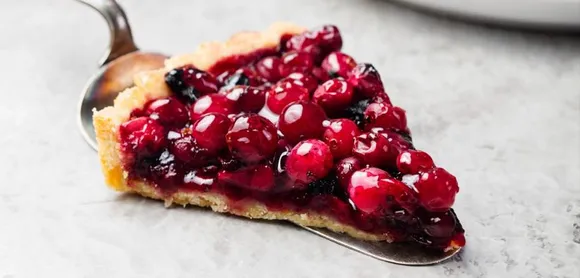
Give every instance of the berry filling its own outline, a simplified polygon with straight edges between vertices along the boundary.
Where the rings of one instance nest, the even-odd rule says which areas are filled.
[[[206,71],[187,65],[167,72],[165,82],[173,93],[171,97],[153,100],[131,114],[131,118],[120,126],[119,137],[124,166],[131,184],[144,180],[165,196],[180,192],[215,192],[227,197],[230,208],[241,207],[248,201],[258,201],[272,211],[300,213],[315,212],[371,234],[388,234],[396,241],[409,241],[440,250],[465,244],[462,227],[451,207],[459,188],[455,177],[435,164],[427,153],[415,149],[411,141],[405,111],[391,103],[377,70],[369,63],[357,64],[351,56],[341,52],[342,39],[337,26],[328,25],[300,34],[282,36],[279,46],[223,59]]]

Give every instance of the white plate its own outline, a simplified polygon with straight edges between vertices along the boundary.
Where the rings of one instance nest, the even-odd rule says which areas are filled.
[[[553,28],[560,28],[580,30],[580,0],[394,0],[427,9],[473,19],[505,24]]]

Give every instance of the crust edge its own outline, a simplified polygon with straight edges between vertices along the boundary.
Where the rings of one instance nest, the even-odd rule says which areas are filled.
[[[371,241],[393,241],[391,236],[387,234],[373,234],[362,231],[352,226],[343,224],[327,216],[315,212],[301,213],[296,213],[288,211],[270,211],[264,205],[254,201],[235,208],[229,206],[227,197],[217,193],[199,192],[178,192],[169,197],[164,197],[152,186],[142,181],[133,183],[129,186],[127,182],[127,176],[122,167],[118,136],[118,129],[121,124],[128,119],[132,109],[142,108],[148,100],[169,96],[171,92],[163,80],[165,73],[173,68],[188,64],[192,64],[205,71],[217,61],[228,56],[248,53],[256,49],[276,46],[281,36],[285,34],[294,34],[303,32],[305,28],[289,23],[279,22],[272,24],[265,32],[243,32],[236,34],[225,42],[209,42],[200,45],[196,51],[190,54],[175,56],[165,61],[165,67],[157,70],[143,72],[134,76],[135,86],[127,89],[119,94],[115,100],[114,105],[95,112],[93,118],[97,140],[99,157],[106,184],[112,189],[122,192],[132,192],[146,197],[165,201],[166,206],[173,204],[209,207],[215,212],[229,213],[249,218],[273,220],[287,220],[301,225],[326,228],[335,232],[345,233],[356,238]]]

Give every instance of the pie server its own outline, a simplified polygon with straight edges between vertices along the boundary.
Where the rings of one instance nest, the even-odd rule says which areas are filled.
[[[100,109],[112,105],[114,99],[120,91],[133,85],[132,78],[134,73],[141,71],[161,68],[167,56],[159,53],[145,52],[139,50],[133,40],[130,27],[123,9],[113,0],[77,0],[99,12],[107,21],[111,35],[110,46],[100,63],[101,67],[89,80],[81,95],[78,107],[78,126],[83,137],[93,149],[97,149],[92,118],[93,110]],[[359,240],[343,234],[337,233],[324,229],[309,227],[299,226],[324,238],[374,258],[391,263],[416,266],[436,264],[448,259],[458,253],[460,248],[445,252],[426,249],[415,244],[376,242]]]

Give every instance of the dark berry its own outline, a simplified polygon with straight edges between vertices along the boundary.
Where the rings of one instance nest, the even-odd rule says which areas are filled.
[[[270,166],[266,165],[256,165],[239,169],[235,171],[230,172],[224,171],[219,172],[218,177],[218,181],[222,184],[228,185],[232,185],[247,189],[266,192],[271,190],[275,186],[274,179],[274,172]]]
[[[386,130],[401,131],[407,130],[407,125],[406,112],[401,108],[384,103],[371,103],[364,112],[366,124],[365,126],[365,130],[369,130],[373,128],[380,127]]]
[[[173,127],[180,128],[186,125],[189,120],[189,114],[186,106],[181,103],[175,98],[165,98],[153,101],[146,106],[146,112],[151,118],[156,120],[163,125],[169,127]]]
[[[365,164],[375,167],[390,169],[394,169],[396,166],[396,159],[401,152],[411,148],[410,144],[403,139],[399,134],[386,131],[378,133],[370,132],[364,133],[356,137],[353,147],[353,154]]]
[[[240,85],[226,91],[225,94],[227,98],[237,103],[237,105],[241,111],[247,113],[251,112],[256,113],[260,111],[263,107],[265,103],[266,94],[266,90],[260,88],[243,85]]]
[[[370,99],[363,99],[352,104],[351,106],[347,107],[343,113],[345,118],[346,117],[356,123],[359,128],[363,128],[365,124],[364,117],[364,112],[367,108],[371,101]]]
[[[459,190],[457,179],[452,175],[442,168],[437,167],[421,174],[420,173],[419,179],[414,185],[418,193],[419,200],[424,208],[430,211],[445,211],[451,208],[455,200],[455,196]]]
[[[350,56],[338,51],[330,53],[322,62],[321,67],[323,69],[331,75],[339,76],[345,78],[347,78],[352,69],[357,65],[356,61]]]
[[[278,142],[278,137],[276,127],[267,119],[255,114],[248,114],[237,117],[226,135],[226,141],[229,149],[234,156],[243,161],[250,164],[272,157],[276,150]]]
[[[335,171],[339,182],[341,186],[345,189],[347,189],[350,179],[353,173],[363,168],[363,166],[359,159],[351,156],[340,160],[335,166]]]
[[[431,157],[426,153],[422,151],[416,150],[406,150],[399,154],[397,158],[397,167],[400,172],[404,174],[417,174],[431,169],[434,167],[434,163]]]
[[[371,64],[365,63],[361,63],[352,69],[347,80],[352,85],[353,85],[357,93],[362,95],[368,98],[372,98],[376,96],[385,92],[383,84],[380,75],[376,69]]]
[[[448,237],[452,235],[455,230],[456,224],[456,220],[454,216],[450,211],[436,212],[429,212],[421,211],[418,216],[419,223],[424,232],[428,235],[432,237]]]
[[[218,81],[210,74],[196,68],[191,65],[187,65],[170,71],[165,75],[165,82],[174,93],[179,97],[187,101],[192,102],[205,95],[217,92],[220,85]]]
[[[220,89],[223,91],[227,90],[239,85],[259,86],[265,83],[266,80],[259,76],[255,70],[251,68],[241,68],[236,71],[232,74],[228,76],[226,81],[224,82],[224,86]]]
[[[346,119],[336,119],[330,121],[328,125],[325,129],[323,134],[323,138],[326,143],[330,148],[335,159],[343,158],[351,155],[354,142],[354,138],[360,134],[359,130],[355,123],[350,120]]]
[[[307,89],[303,86],[301,86],[292,81],[288,80],[282,80],[276,84],[268,91],[266,100],[266,104],[270,111],[277,114],[280,114],[284,108],[289,104],[296,101],[303,100],[309,100],[309,94]]]
[[[128,121],[122,124],[119,131],[121,142],[121,146],[123,151],[144,156],[150,156],[159,153],[164,148],[166,143],[165,136],[165,131],[162,125],[156,121],[147,117],[140,117]]]
[[[208,113],[220,113],[225,115],[234,114],[239,112],[236,102],[229,99],[225,96],[220,94],[210,94],[202,97],[194,103],[192,105],[190,109],[191,121],[194,122],[198,120],[202,116]]]
[[[315,139],[308,139],[297,144],[291,151],[286,161],[286,165],[285,169],[289,177],[296,182],[298,187],[303,188],[309,183],[326,176],[332,168],[333,164],[333,158],[329,147],[322,141]]]
[[[318,104],[330,115],[334,115],[338,113],[346,108],[350,105],[353,95],[353,90],[352,86],[345,81],[340,79],[332,79],[327,81],[318,87],[314,93],[313,97],[313,101]]]
[[[217,113],[210,113],[204,115],[195,122],[191,128],[191,132],[200,147],[206,149],[208,153],[214,155],[226,147],[225,136],[230,126],[231,122],[228,117],[223,114]]]
[[[278,127],[288,142],[292,144],[295,144],[302,140],[312,138],[317,139],[321,138],[324,131],[323,123],[327,118],[321,107],[314,103],[305,101],[299,101],[286,106],[280,115],[278,123]]]

